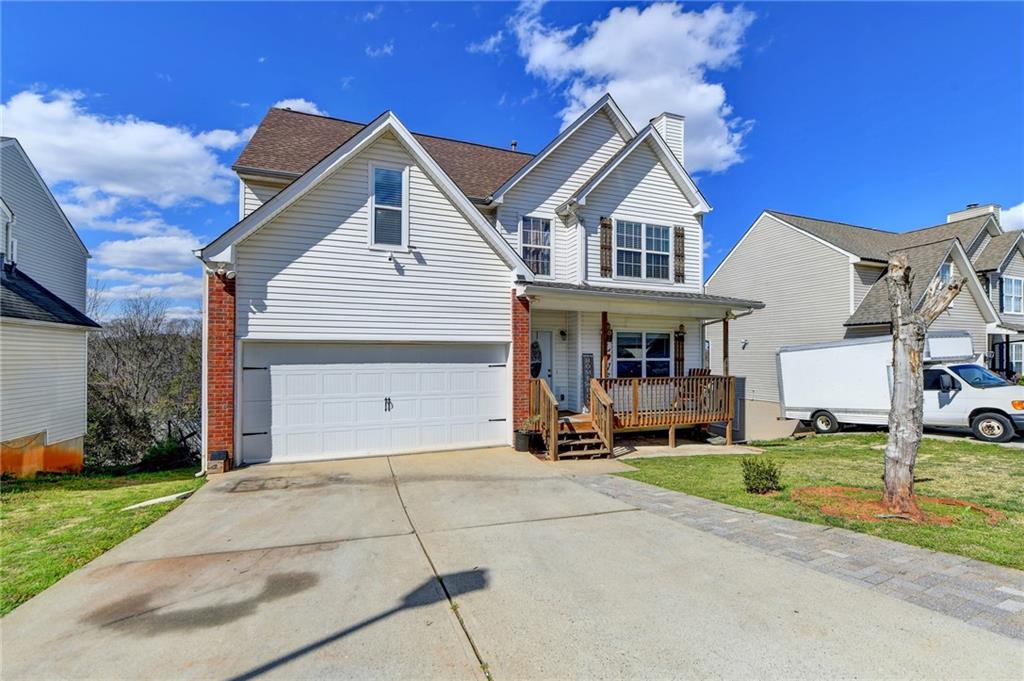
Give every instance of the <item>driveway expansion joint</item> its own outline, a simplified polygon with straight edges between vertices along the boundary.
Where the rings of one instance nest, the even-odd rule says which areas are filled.
[[[901,543],[837,527],[816,525],[733,506],[613,475],[570,476],[578,484],[672,521],[735,543],[750,547],[840,579],[961,620],[978,627],[1016,639],[1024,639],[1024,600],[1011,597],[1024,593],[1024,572],[959,556]],[[741,510],[745,517],[737,518],[736,510]]]

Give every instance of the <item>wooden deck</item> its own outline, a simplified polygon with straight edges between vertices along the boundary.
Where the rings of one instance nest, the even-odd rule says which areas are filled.
[[[732,423],[734,416],[735,379],[730,376],[709,376],[649,378],[616,378],[592,379],[590,387],[589,414],[562,415],[546,382],[540,379],[531,379],[530,412],[544,440],[548,459],[557,460],[562,456],[582,456],[611,455],[615,433],[650,430],[669,430],[670,445],[674,447],[676,427],[721,423],[725,424],[727,441],[731,442]]]

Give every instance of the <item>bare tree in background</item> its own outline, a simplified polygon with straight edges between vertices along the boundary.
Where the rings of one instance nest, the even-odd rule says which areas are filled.
[[[99,321],[105,318],[109,312],[112,306],[112,302],[108,295],[108,285],[104,280],[90,279],[87,285],[86,307],[85,314],[95,321]]]
[[[130,465],[138,463],[155,444],[186,451],[200,424],[200,363],[201,341],[199,320],[172,320],[168,318],[166,301],[155,297],[138,297],[124,301],[118,314],[106,320],[102,329],[94,333],[90,340],[89,365],[89,425],[86,444],[87,462],[91,465]]]
[[[938,276],[930,283],[920,309],[916,311],[911,295],[914,274],[905,255],[899,254],[889,261],[886,279],[892,324],[893,344],[893,388],[888,440],[885,450],[884,482],[885,486],[883,501],[890,512],[916,519],[923,518],[914,493],[914,470],[918,451],[923,434],[923,357],[927,329],[942,312],[946,310],[964,286],[966,280],[960,276],[945,285]]]

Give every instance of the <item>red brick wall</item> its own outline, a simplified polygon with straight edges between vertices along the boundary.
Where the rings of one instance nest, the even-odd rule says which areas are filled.
[[[512,342],[513,417],[513,425],[516,429],[529,416],[530,344],[530,304],[528,298],[517,298],[515,289],[513,289],[511,298]]]
[[[227,450],[230,460],[234,455],[235,309],[235,280],[221,275],[209,275],[207,310],[207,419],[207,455],[212,451]]]

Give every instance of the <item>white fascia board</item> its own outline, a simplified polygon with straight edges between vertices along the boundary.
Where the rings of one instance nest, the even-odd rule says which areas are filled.
[[[392,112],[387,111],[372,122],[276,195],[200,251],[200,258],[208,262],[233,262],[231,248],[246,239],[370,145],[386,132],[391,131],[420,167],[441,189],[482,237],[506,262],[515,273],[531,281],[533,276],[526,264],[509,243],[502,238]]]
[[[79,330],[85,332],[98,331],[103,327],[94,327],[76,324],[38,320],[32,320],[13,317],[3,316],[1,321],[5,326],[10,324],[34,327],[41,327],[50,329]]]
[[[91,259],[91,255],[49,188],[34,165],[30,158],[15,138],[11,138],[0,143],[0,148],[9,146],[13,146],[23,158],[43,192],[47,197],[60,216],[65,225],[86,257]]]
[[[648,125],[612,158],[608,164],[576,193],[574,200],[581,206],[586,205],[587,196],[618,168],[621,163],[645,141],[649,140],[653,143],[656,154],[677,185],[687,197],[693,207],[694,214],[711,212],[711,207],[676,157],[668,147],[661,136],[652,125]]]
[[[491,195],[488,202],[494,204],[501,204],[506,193],[524,177],[531,172],[589,120],[600,111],[606,109],[617,130],[624,140],[628,141],[635,137],[637,133],[632,125],[612,98],[610,94],[605,94],[593,105],[567,127],[545,147]]]

